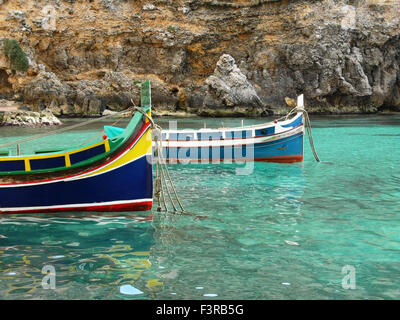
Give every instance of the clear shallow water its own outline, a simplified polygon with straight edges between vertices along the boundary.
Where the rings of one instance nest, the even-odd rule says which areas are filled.
[[[153,212],[153,221],[148,219],[149,213],[88,214],[48,215],[5,215],[0,217],[0,299],[213,299],[211,295],[218,299],[400,299],[400,115],[368,116],[312,118],[314,140],[322,163],[315,163],[307,141],[305,148],[305,161],[301,164],[256,163],[250,175],[236,175],[236,169],[244,165],[179,165],[170,167],[183,204],[187,210],[200,216],[182,216]],[[24,151],[42,148],[44,144],[69,146],[72,142],[78,144],[91,137],[102,123],[77,132],[63,134],[63,141],[57,136],[22,146]],[[56,290],[43,290],[41,283],[44,276],[41,272],[44,265],[53,265],[56,271]],[[356,290],[342,289],[342,268],[346,265],[354,266],[356,274]],[[210,128],[219,126],[222,119],[179,119],[179,128],[202,127],[205,120]],[[42,129],[20,129],[0,128],[1,142],[14,139],[16,135],[37,133]],[[240,126],[240,119],[223,119],[224,126]],[[245,124],[261,123],[266,119],[246,119]],[[163,119],[162,127],[168,127],[167,120]]]

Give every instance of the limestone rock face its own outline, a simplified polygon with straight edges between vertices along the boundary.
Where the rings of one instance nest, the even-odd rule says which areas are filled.
[[[95,80],[60,81],[54,73],[50,72],[42,71],[24,86],[23,97],[25,103],[34,107],[39,110],[48,107],[55,115],[100,115],[106,109],[117,111],[125,109],[130,103],[131,99],[136,100],[140,89],[135,84],[129,77],[120,72],[106,71],[96,71]]]
[[[216,70],[215,68],[213,75],[206,79],[205,83],[208,85],[208,92],[206,93],[210,96],[205,99],[204,104],[207,107],[217,107],[221,105],[228,107],[233,107],[237,106],[242,107],[249,107],[262,108],[263,104],[256,92],[254,88],[237,66],[233,57],[227,54],[223,54],[217,62]],[[213,103],[212,103],[213,99],[217,100]]]
[[[49,105],[53,102],[60,104],[66,103],[66,98],[68,94],[71,89],[67,84],[61,82],[55,74],[51,72],[41,71],[37,76],[24,86],[23,91],[23,95],[26,102],[35,105],[44,106]]]
[[[391,0],[190,0],[140,0],[136,1],[116,0],[50,0],[44,1],[14,0],[1,2],[0,15],[0,98],[22,100],[37,110],[50,107],[62,115],[98,115],[106,109],[116,111],[126,108],[131,98],[139,102],[139,82],[151,79],[154,108],[166,112],[188,112],[202,114],[221,113],[260,115],[270,109],[276,113],[287,112],[284,97],[294,98],[304,92],[306,105],[309,112],[334,113],[375,112],[383,109],[400,110],[400,2]],[[2,38],[15,38],[29,57],[30,66],[26,75],[9,70],[9,64],[2,54],[1,43]],[[235,62],[227,58],[225,62],[218,62],[227,53]]]
[[[302,40],[291,43],[281,43],[280,48],[283,57],[282,64],[285,69],[296,70],[287,75],[293,79],[293,84],[297,91],[303,91],[310,107],[311,111],[322,112],[374,112],[380,108],[389,108],[400,111],[399,101],[395,98],[399,85],[399,35],[393,30],[398,30],[400,23],[400,16],[395,17],[390,11],[396,8],[400,8],[399,3],[388,1],[363,1],[358,6],[346,4],[346,1],[325,2],[329,9],[323,13],[320,7],[325,4],[316,5],[317,12],[310,12],[301,18],[294,19],[295,25],[302,27],[302,31],[298,30],[292,32],[293,37]],[[322,18],[327,22],[322,24]],[[317,17],[320,12],[322,16]]]

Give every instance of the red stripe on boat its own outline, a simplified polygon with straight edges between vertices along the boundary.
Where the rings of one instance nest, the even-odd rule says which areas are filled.
[[[269,162],[286,163],[299,162],[303,162],[303,155],[289,155],[285,156],[277,156],[269,157],[255,158],[251,158],[223,159],[185,159],[181,160],[168,158],[164,159],[169,163],[203,163],[207,164],[215,162],[225,162],[229,163],[233,162],[250,162],[254,161]]]
[[[151,201],[145,201],[141,202],[124,204],[104,205],[100,206],[86,206],[69,208],[67,207],[60,208],[36,209],[27,210],[9,211],[1,211],[0,209],[0,214],[6,214],[39,213],[47,213],[70,212],[75,212],[79,211],[86,212],[114,212],[143,211],[147,211],[151,210],[153,202]]]
[[[304,157],[302,156],[304,155],[289,155],[285,156],[279,156],[260,158],[256,158],[254,159],[255,161],[270,162],[284,163],[303,162]]]

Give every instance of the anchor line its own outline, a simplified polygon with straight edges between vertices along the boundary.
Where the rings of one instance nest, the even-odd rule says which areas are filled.
[[[143,114],[150,122],[154,132],[155,152],[156,166],[155,194],[158,204],[157,211],[164,211],[169,212],[165,192],[167,194],[169,201],[173,208],[173,213],[179,213],[183,214],[187,213],[184,208],[181,202],[177,191],[174,184],[164,157],[163,156],[161,142],[162,132],[162,128],[158,125],[154,123],[153,119],[146,114],[143,110],[135,106],[134,102],[131,101],[135,109]],[[179,211],[175,202],[177,202],[180,209]]]
[[[307,111],[302,107],[295,106],[286,116],[284,116],[276,120],[284,119],[287,120],[295,111],[299,111],[303,114],[305,122],[304,122],[309,140],[310,146],[312,150],[314,157],[318,163],[319,161],[320,163],[320,159],[317,153],[314,143],[313,134],[312,136],[311,122]]]

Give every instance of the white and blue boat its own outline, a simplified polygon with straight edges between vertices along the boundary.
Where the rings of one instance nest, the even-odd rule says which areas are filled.
[[[244,126],[233,128],[223,128],[213,129],[205,128],[197,130],[162,130],[161,145],[164,158],[170,163],[186,163],[190,162],[199,163],[211,163],[223,162],[225,163],[243,161],[260,161],[290,163],[303,161],[305,124],[303,104],[303,97],[299,96],[297,103],[297,107],[290,112],[287,116],[280,120],[275,120],[271,122],[250,126]]]

